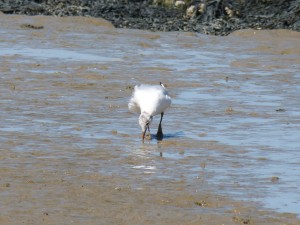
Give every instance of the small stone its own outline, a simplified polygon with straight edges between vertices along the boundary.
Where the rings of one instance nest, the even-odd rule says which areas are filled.
[[[26,29],[42,29],[45,27],[41,25],[27,24],[21,24],[20,27]]]
[[[186,12],[186,16],[189,18],[191,18],[195,15],[196,9],[197,8],[193,5],[191,6],[188,8],[187,8]]]
[[[271,179],[271,182],[274,183],[278,182],[279,181],[279,177],[275,176],[274,175]]]
[[[198,12],[202,14],[203,13],[206,11],[206,5],[204,3],[200,3],[202,4],[199,4],[198,8]]]
[[[206,203],[203,199],[202,201],[198,201],[194,202],[195,204],[196,205],[202,207],[206,207],[208,205],[207,202]]]
[[[206,163],[205,162],[201,162],[203,163],[200,163],[200,167],[203,169],[207,168],[206,167]]]
[[[226,5],[225,10],[227,14],[230,18],[234,16],[234,11],[228,7]]]
[[[230,106],[225,110],[226,114],[230,114],[234,113],[234,111],[232,107]]]
[[[126,90],[133,90],[135,88],[131,85],[127,85],[126,88]]]
[[[181,0],[179,0],[175,2],[175,7],[179,8],[184,6],[185,4],[185,2]]]
[[[147,133],[145,136],[146,141],[147,140],[151,140],[152,138],[150,133]]]
[[[116,189],[114,190],[121,191],[122,189],[122,188],[118,186],[114,188]]]
[[[116,135],[118,134],[118,131],[117,130],[113,130],[112,129],[111,134]]]

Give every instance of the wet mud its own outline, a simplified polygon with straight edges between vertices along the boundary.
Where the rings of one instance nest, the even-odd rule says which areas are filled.
[[[76,17],[63,18],[39,16],[31,17],[11,15],[0,15],[1,20],[0,39],[0,91],[1,95],[0,158],[0,224],[7,224],[279,224],[299,224],[300,184],[299,145],[300,133],[299,82],[300,48],[299,33],[284,30],[274,31],[259,31],[249,30],[239,31],[222,38],[189,33],[154,33],[137,30],[116,29],[109,22],[99,19]],[[173,100],[172,107],[166,112],[163,121],[164,139],[158,142],[154,136],[143,144],[140,139],[138,116],[128,111],[127,104],[134,85],[141,83],[155,84],[161,82],[165,83]],[[150,131],[155,135],[159,118],[154,118]]]

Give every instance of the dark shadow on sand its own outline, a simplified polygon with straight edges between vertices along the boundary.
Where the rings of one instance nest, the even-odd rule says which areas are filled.
[[[162,138],[158,138],[156,134],[151,135],[151,138],[155,139],[159,141],[161,141],[165,139],[170,139],[182,137],[184,136],[184,132],[182,131],[181,131],[174,133],[170,133],[164,134]]]

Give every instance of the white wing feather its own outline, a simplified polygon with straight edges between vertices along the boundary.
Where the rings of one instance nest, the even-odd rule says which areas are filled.
[[[171,104],[171,98],[168,94],[164,87],[160,85],[152,85],[154,86],[148,85],[139,85],[135,86],[133,94],[129,102],[128,107],[131,112],[136,112],[140,113],[142,112],[146,112],[153,116],[161,113],[165,111]]]

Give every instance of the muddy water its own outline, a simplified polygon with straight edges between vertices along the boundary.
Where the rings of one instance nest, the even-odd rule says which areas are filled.
[[[0,223],[6,224],[218,224],[299,224],[300,206],[300,152],[300,99],[300,34],[288,31],[239,31],[227,37],[214,37],[188,33],[154,33],[143,31],[115,29],[107,22],[99,19],[7,16],[1,15],[0,44],[0,108],[1,125],[0,130],[1,151],[0,178]],[[144,144],[141,143],[138,116],[128,112],[127,103],[134,85],[140,83],[156,84],[161,81],[166,84],[173,99],[173,106],[166,112],[163,123],[165,138],[160,143],[153,137]],[[44,26],[44,30],[28,29],[24,24]],[[159,117],[155,119],[150,129],[155,134]]]

